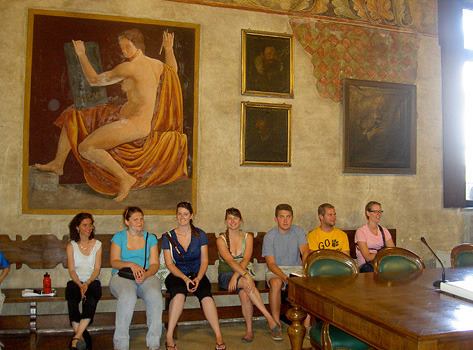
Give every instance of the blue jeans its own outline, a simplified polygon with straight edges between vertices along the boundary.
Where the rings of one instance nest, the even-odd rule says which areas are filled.
[[[117,304],[115,323],[115,331],[113,339],[114,348],[129,350],[129,330],[136,302],[138,297],[142,298],[146,304],[146,311],[148,331],[146,337],[147,347],[159,347],[162,329],[162,311],[163,313],[161,286],[159,279],[154,275],[148,278],[141,284],[137,284],[135,281],[120,277],[115,273],[112,278],[109,285],[111,293],[118,299]]]

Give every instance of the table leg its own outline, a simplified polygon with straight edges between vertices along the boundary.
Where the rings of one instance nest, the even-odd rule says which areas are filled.
[[[292,308],[287,311],[286,315],[288,319],[292,321],[292,325],[288,327],[288,334],[290,339],[291,345],[291,350],[302,350],[302,347],[305,334],[306,331],[304,326],[300,323],[306,318],[306,313],[296,305],[292,303]]]

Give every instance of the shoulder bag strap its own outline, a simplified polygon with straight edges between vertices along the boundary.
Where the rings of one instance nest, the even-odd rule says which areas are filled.
[[[184,256],[177,245],[177,244],[169,232],[165,232],[164,234],[168,239],[172,247],[178,255],[180,257],[184,260],[185,260],[185,258]]]
[[[180,250],[177,245],[177,244],[174,239],[173,239],[171,234],[168,231],[163,234],[168,238],[168,239],[171,245],[174,249],[175,251],[184,262],[188,268],[192,271],[193,271],[192,267],[190,267],[185,257]]]
[[[380,231],[382,235],[383,241],[383,246],[382,248],[386,247],[385,236],[384,231],[380,225],[378,225]]]
[[[144,269],[146,265],[147,255],[147,241],[149,233],[147,231],[147,235],[145,241],[145,258],[143,267]]]

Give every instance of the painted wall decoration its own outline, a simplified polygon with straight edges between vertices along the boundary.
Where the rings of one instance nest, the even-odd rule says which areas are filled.
[[[291,19],[290,22],[294,32],[294,37],[311,56],[314,67],[313,74],[317,80],[316,85],[318,91],[322,97],[331,99],[338,103],[342,97],[342,80],[346,78],[397,83],[412,84],[417,80],[417,57],[420,41],[419,35],[415,33],[407,33],[389,30],[384,30],[354,25],[306,19]]]
[[[282,13],[295,16],[314,17],[324,17],[328,18],[361,22],[376,25],[404,28],[422,33],[437,34],[437,0],[290,0],[286,1],[270,0],[170,0],[174,1],[194,3],[205,5],[230,7],[259,11]]]
[[[99,213],[116,212],[131,204],[138,205],[148,212],[168,214],[174,211],[175,204],[183,200],[193,201],[196,195],[195,166],[198,76],[199,25],[119,17],[37,10],[30,10],[28,28],[28,51],[26,72],[23,195],[23,211],[27,213],[51,213],[74,212],[81,209]]]

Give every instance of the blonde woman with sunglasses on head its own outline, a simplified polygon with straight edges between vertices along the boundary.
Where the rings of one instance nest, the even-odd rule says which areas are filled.
[[[271,331],[279,331],[280,327],[266,308],[259,292],[256,288],[252,277],[248,269],[253,251],[253,235],[245,232],[240,229],[242,218],[240,211],[235,208],[230,208],[226,210],[225,221],[227,228],[226,232],[221,234],[217,239],[217,246],[219,254],[219,276],[218,274],[219,285],[224,289],[231,291],[238,291],[242,307],[242,312],[246,322],[247,330],[245,336],[240,340],[244,343],[252,342],[253,338],[253,304],[259,309],[267,320]]]

